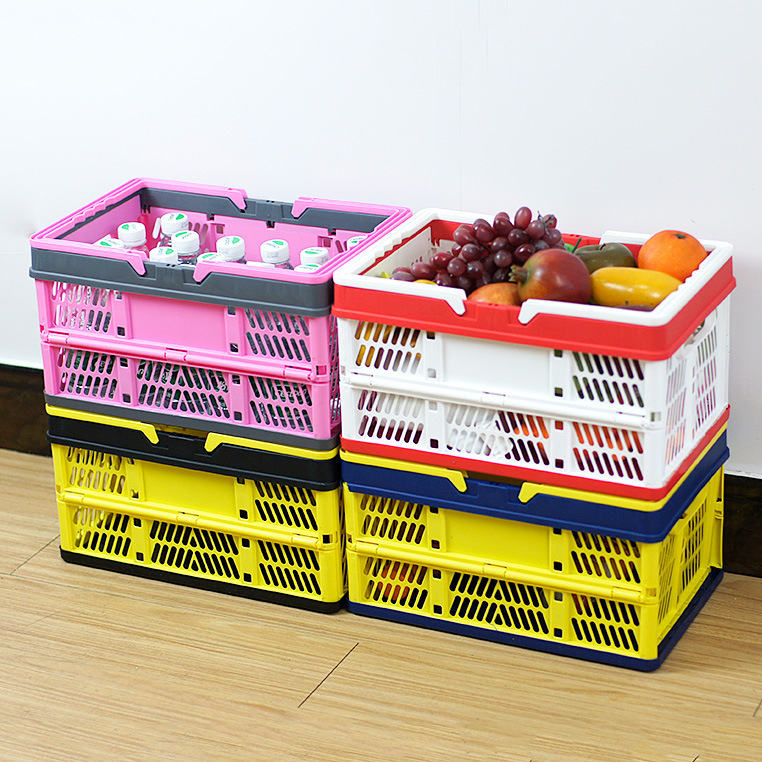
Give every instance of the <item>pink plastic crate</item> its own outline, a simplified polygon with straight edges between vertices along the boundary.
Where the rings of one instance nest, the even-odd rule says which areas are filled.
[[[334,270],[410,215],[406,208],[308,198],[286,203],[248,198],[243,190],[136,178],[32,236],[32,274],[36,285],[46,391],[56,404],[114,408],[104,412],[126,416],[149,411],[177,425],[233,428],[242,435],[287,438],[322,440],[335,437],[339,426],[337,324],[331,314]],[[146,226],[149,247],[155,245],[160,216],[171,211],[184,211],[206,248],[214,249],[220,236],[239,234],[246,243],[246,263],[199,263],[195,267],[152,263],[143,251],[99,247],[95,243],[126,221],[139,221]],[[329,260],[312,273],[248,266],[260,260],[260,243],[278,238],[288,241],[292,266],[297,266],[301,249],[320,245],[329,251]],[[358,245],[349,243],[356,236],[365,236]]]

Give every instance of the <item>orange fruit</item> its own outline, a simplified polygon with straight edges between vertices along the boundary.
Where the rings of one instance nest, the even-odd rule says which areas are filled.
[[[640,250],[637,260],[638,268],[658,271],[669,274],[681,281],[685,281],[707,256],[707,252],[696,238],[685,232],[673,230],[664,230],[655,234],[644,243]]]

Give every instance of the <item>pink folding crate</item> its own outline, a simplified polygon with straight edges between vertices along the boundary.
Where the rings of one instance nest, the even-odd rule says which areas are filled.
[[[309,447],[336,436],[339,426],[336,321],[331,315],[334,270],[410,215],[409,209],[299,197],[293,204],[249,199],[242,190],[136,178],[33,236],[31,276],[35,277],[47,395],[55,404],[114,414],[115,405],[123,417],[151,415],[153,421],[191,425],[187,417],[243,434]],[[96,247],[96,241],[115,232],[121,222],[138,221],[146,226],[149,247],[155,244],[161,215],[182,210],[209,250],[222,235],[241,235],[247,247],[245,263],[201,262],[194,267],[154,263],[142,251]],[[288,242],[293,266],[298,264],[300,250],[312,246],[328,248],[329,260],[312,273],[258,267],[260,243],[277,237]],[[234,386],[242,386],[248,393],[236,399]],[[236,384],[235,377],[249,380]]]

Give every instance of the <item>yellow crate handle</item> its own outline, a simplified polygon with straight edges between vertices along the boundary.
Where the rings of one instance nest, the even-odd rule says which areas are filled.
[[[379,456],[359,454],[342,450],[341,455],[342,460],[357,464],[404,471],[447,479],[461,493],[465,492],[467,487],[465,480],[466,472],[449,468],[385,458]]]
[[[64,490],[59,496],[66,504],[110,512],[118,511],[142,519],[166,521],[216,532],[232,534],[256,540],[261,540],[318,550],[331,547],[321,542],[319,535],[311,536],[296,533],[290,530],[282,530],[257,527],[248,527],[243,524],[212,520],[195,514],[151,507],[145,503],[131,504],[129,500],[116,498],[104,499],[83,495],[72,490]],[[339,545],[338,541],[332,545]]]
[[[433,567],[459,573],[505,579],[509,581],[573,594],[586,595],[641,605],[656,605],[658,601],[657,596],[646,596],[641,591],[590,581],[571,579],[567,576],[538,572],[530,573],[513,566],[507,566],[485,562],[463,560],[423,550],[408,552],[402,549],[385,547],[381,550],[378,544],[359,540],[347,545],[347,550],[391,560]]]
[[[225,443],[247,448],[293,456],[313,460],[329,460],[337,456],[340,448],[336,447],[327,451],[315,451],[293,446],[282,445],[258,441],[232,435],[227,435],[214,432],[210,432],[206,437],[205,450],[211,452],[221,444]]]
[[[46,404],[46,411],[50,416],[100,424],[139,431],[144,434],[149,441],[153,444],[157,444],[159,440],[156,427],[151,424],[120,418],[88,412],[62,408]]]

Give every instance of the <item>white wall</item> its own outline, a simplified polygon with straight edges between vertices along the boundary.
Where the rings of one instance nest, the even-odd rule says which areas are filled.
[[[755,383],[762,368],[757,335],[762,269],[757,257],[762,177],[761,5],[743,2],[578,0],[574,2],[487,0],[387,0],[380,2],[285,0],[198,0],[115,3],[74,0],[59,2],[6,3],[0,59],[0,265],[0,363],[41,367],[32,281],[28,277],[28,235],[134,176],[146,176],[243,187],[250,196],[286,200],[305,195],[421,207],[436,206],[482,212],[513,211],[522,204],[556,213],[561,229],[597,234],[609,229],[651,232],[668,227],[734,243],[737,288],[732,301],[730,472],[762,476],[762,400]],[[175,108],[167,95],[174,84],[180,94]]]

